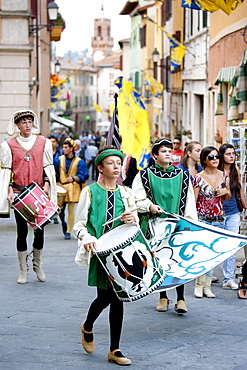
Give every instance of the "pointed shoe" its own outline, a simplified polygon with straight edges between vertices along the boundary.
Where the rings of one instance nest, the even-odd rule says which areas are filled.
[[[117,364],[122,366],[126,366],[131,365],[131,360],[123,356],[123,355],[120,350],[121,349],[117,349],[113,351],[108,353],[108,362],[116,363]]]
[[[82,342],[82,346],[86,352],[90,354],[94,353],[95,349],[95,348],[94,340],[90,341],[92,342],[87,342],[85,339],[85,334],[91,334],[93,337],[93,333],[92,331],[90,332],[84,330],[84,323],[85,323],[84,321],[81,325]]]
[[[187,313],[187,308],[185,303],[184,300],[178,300],[180,301],[176,301],[178,302],[176,303],[174,308],[175,310],[178,314]]]

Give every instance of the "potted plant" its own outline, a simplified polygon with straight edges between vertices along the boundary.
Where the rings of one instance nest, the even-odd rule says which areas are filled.
[[[192,138],[192,134],[191,130],[183,130],[182,133],[182,135],[186,136],[191,139]]]
[[[66,28],[66,25],[64,20],[59,12],[58,11],[58,15],[56,20],[52,26],[51,29],[51,41],[60,41],[62,31]]]

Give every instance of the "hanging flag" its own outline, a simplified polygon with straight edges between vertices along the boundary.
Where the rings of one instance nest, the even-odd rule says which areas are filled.
[[[197,10],[201,10],[201,8],[196,4],[196,0],[182,0],[181,6],[185,8],[188,8]]]
[[[124,153],[132,155],[137,161],[137,169],[144,169],[148,164],[150,156],[150,130],[147,111],[140,98],[140,94],[135,90],[133,88],[133,84],[122,79],[122,86],[119,91],[118,104],[118,112],[119,128],[122,139],[122,149]]]
[[[182,63],[183,58],[186,50],[186,47],[183,45],[171,35],[161,26],[149,17],[147,15],[143,15],[143,18],[145,18],[154,23],[163,32],[164,32],[169,39],[170,43],[170,64],[171,62],[170,68],[171,72],[174,72]]]
[[[216,11],[220,9],[226,13],[228,15],[230,15],[236,8],[242,4],[244,0],[182,0],[182,7],[185,7],[198,10],[208,11],[212,12]],[[197,6],[198,8],[195,7]]]
[[[102,112],[102,110],[99,106],[98,104],[94,103],[93,104],[93,105],[95,108],[97,112]]]
[[[112,118],[115,106],[114,103],[111,103],[110,106],[109,116]]]
[[[117,147],[117,149],[120,149],[121,145],[121,140],[119,132],[118,113],[117,103],[117,99],[118,95],[116,94],[114,95],[115,103],[115,107],[113,111],[111,122],[111,124],[108,131],[108,134],[106,142],[107,145],[113,145]]]
[[[145,74],[144,83],[144,85],[149,86],[153,96],[160,98],[162,95],[163,90],[164,88],[163,84],[160,83],[155,79],[149,75],[147,74]]]

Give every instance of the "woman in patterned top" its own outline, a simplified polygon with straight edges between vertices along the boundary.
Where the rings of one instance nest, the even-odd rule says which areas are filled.
[[[203,171],[197,174],[193,180],[193,184],[196,201],[197,212],[199,221],[203,222],[207,224],[221,228],[224,228],[223,205],[223,200],[229,200],[231,196],[229,185],[229,180],[228,175],[219,170],[218,169],[220,156],[218,151],[215,147],[209,146],[203,149],[200,155],[200,159]],[[210,289],[213,273],[213,269],[205,274],[196,279],[195,289],[194,294],[196,298],[202,298],[203,295],[209,298],[214,298],[215,296]]]

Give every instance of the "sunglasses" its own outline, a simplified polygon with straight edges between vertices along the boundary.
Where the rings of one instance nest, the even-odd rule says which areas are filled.
[[[207,158],[210,162],[211,161],[215,159],[219,159],[220,157],[220,155],[218,154],[214,155],[210,154],[212,155],[208,155]]]

